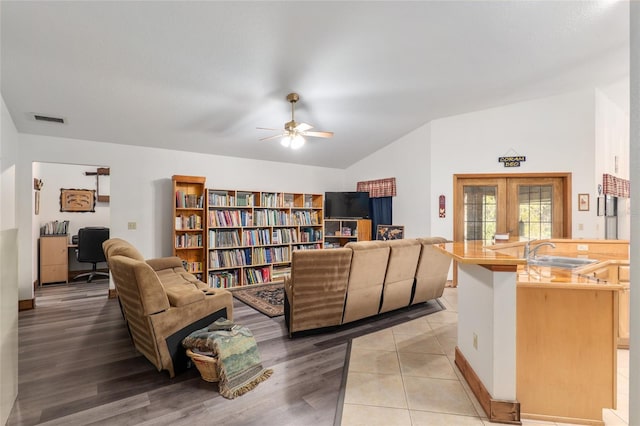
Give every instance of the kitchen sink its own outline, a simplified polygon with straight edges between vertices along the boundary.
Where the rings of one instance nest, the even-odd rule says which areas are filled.
[[[593,259],[570,257],[547,255],[540,255],[542,256],[537,256],[528,260],[528,264],[531,265],[553,267],[563,268],[568,269],[573,269],[582,266],[597,262],[597,260]]]

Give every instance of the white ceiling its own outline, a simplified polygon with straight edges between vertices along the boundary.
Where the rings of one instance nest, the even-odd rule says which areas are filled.
[[[20,132],[340,168],[344,168],[433,119],[504,104],[613,82],[629,74],[629,4],[625,1],[548,1],[296,2],[185,2],[175,1],[111,2],[1,1],[1,93]],[[290,106],[284,98],[293,90],[301,95],[295,118],[336,134],[333,139],[312,139],[298,152],[280,146],[278,140],[259,142],[259,138],[272,134],[255,127],[282,127],[290,117]],[[65,125],[35,122],[33,113],[65,117]]]

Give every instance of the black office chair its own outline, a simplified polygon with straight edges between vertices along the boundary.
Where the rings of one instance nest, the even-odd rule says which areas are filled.
[[[91,272],[78,275],[72,280],[74,280],[88,276],[87,283],[91,282],[92,279],[97,276],[109,277],[108,272],[101,272],[97,271],[97,263],[106,262],[105,255],[101,244],[109,238],[109,228],[101,227],[85,227],[78,230],[78,237],[77,260],[81,262],[93,263]]]

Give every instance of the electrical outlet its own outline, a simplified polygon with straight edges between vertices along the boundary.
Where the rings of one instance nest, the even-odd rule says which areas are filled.
[[[135,222],[128,222],[128,229],[131,230],[136,230],[137,228],[137,223]]]
[[[473,333],[473,345],[474,349],[478,350],[478,337],[476,333]]]
[[[579,225],[578,223],[578,230],[582,231],[583,229],[584,231],[584,226],[581,222]]]
[[[577,250],[580,251],[588,251],[589,249],[589,248],[588,244],[578,244],[577,246]]]

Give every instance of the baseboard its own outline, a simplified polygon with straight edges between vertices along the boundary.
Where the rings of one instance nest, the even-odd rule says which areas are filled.
[[[520,416],[520,405],[518,401],[506,401],[493,399],[482,382],[464,356],[456,345],[455,352],[455,362],[488,417],[489,421],[493,422],[513,424],[521,425]]]
[[[110,299],[117,298],[118,294],[116,289],[109,289],[108,292],[108,298]]]
[[[18,305],[19,311],[21,311],[30,310],[35,308],[35,299],[26,299],[24,300],[19,300],[19,307]]]

